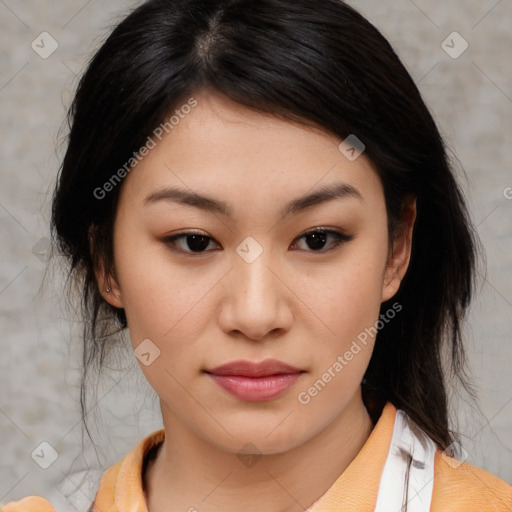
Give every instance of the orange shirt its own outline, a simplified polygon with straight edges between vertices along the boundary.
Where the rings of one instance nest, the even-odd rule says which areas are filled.
[[[353,512],[374,511],[376,504],[380,480],[389,450],[395,422],[396,409],[391,403],[387,403],[377,423],[367,441],[357,456],[325,493],[309,508],[307,512]],[[460,464],[448,457],[439,450],[435,454],[434,471],[434,483],[430,512],[481,512],[512,511],[512,487],[490,473],[465,463]],[[93,512],[148,512],[144,497],[142,481],[142,471],[144,458],[151,448],[165,439],[165,431],[161,429],[142,439],[129,454],[103,474],[94,502]],[[0,512],[55,512],[54,508],[44,498],[31,496],[17,502],[12,502],[0,508]]]

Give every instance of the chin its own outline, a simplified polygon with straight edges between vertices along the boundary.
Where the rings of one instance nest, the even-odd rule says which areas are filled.
[[[230,436],[223,429],[220,437],[213,438],[211,430],[203,437],[210,443],[225,451],[239,455],[247,454],[260,455],[268,455],[285,453],[304,443],[313,436],[314,432],[305,431],[304,428],[298,429],[296,424],[286,421],[281,423],[286,414],[282,414],[270,421],[264,421],[258,420],[248,421],[246,416],[245,421],[238,424],[227,421]]]

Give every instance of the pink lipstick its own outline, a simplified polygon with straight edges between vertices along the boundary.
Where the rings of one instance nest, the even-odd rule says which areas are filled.
[[[277,398],[285,393],[300,377],[305,371],[274,359],[268,359],[258,363],[241,360],[231,362],[206,371],[215,383],[234,396],[245,401],[265,401]]]

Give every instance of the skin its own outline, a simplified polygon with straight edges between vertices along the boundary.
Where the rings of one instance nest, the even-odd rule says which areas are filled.
[[[96,278],[106,301],[125,310],[133,349],[148,338],[161,352],[150,365],[138,364],[159,397],[166,439],[147,471],[144,481],[149,512],[184,511],[194,507],[200,511],[299,511],[312,504],[334,483],[364,445],[374,427],[362,400],[360,384],[372,353],[373,339],[307,404],[299,403],[298,394],[309,389],[365,329],[377,323],[381,302],[394,297],[409,263],[412,231],[416,213],[414,200],[404,210],[403,229],[390,252],[383,186],[371,162],[363,155],[350,162],[337,147],[342,140],[330,134],[246,109],[216,92],[205,90],[193,94],[199,104],[132,170],[123,183],[114,228],[115,273],[109,276],[99,267]],[[297,382],[282,397],[262,402],[247,402],[231,396],[202,371],[238,359],[260,361],[272,357],[305,370]],[[144,199],[152,193],[169,185],[227,202],[233,217],[172,201],[159,201],[144,206]],[[333,199],[283,217],[280,210],[290,201],[340,181],[356,188],[360,195]],[[350,234],[354,239],[336,244],[336,237],[330,235],[321,251],[312,248],[304,234],[316,226]],[[191,253],[185,237],[173,244],[163,239],[192,229],[213,238],[205,253]],[[235,250],[248,235],[255,239],[264,252],[249,264]],[[260,459],[249,467],[236,456],[248,442]]]

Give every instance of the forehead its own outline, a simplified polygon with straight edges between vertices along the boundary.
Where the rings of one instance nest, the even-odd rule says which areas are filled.
[[[342,139],[319,129],[295,123],[249,109],[215,91],[203,91],[193,95],[195,106],[181,111],[178,104],[173,111],[182,114],[174,117],[172,128],[168,126],[159,139],[153,136],[155,145],[128,175],[123,186],[131,195],[142,196],[162,185],[179,185],[189,189],[206,191],[217,190],[254,196],[269,189],[283,197],[303,194],[314,187],[341,180],[359,189],[363,195],[375,196],[383,193],[380,180],[371,162],[364,154],[352,161],[346,158],[339,148]]]

